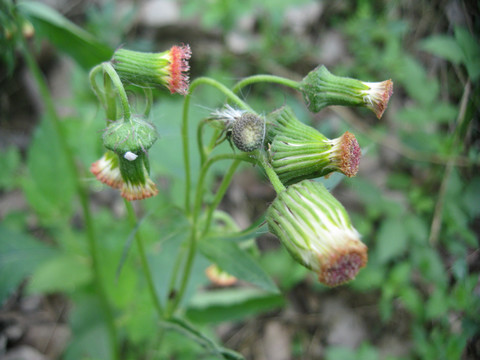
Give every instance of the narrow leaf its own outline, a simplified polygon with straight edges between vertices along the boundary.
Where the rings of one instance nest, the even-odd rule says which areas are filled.
[[[92,35],[76,25],[52,8],[40,2],[25,1],[18,4],[18,8],[24,15],[30,19],[35,28],[36,34],[47,39],[62,51],[70,56],[85,69],[89,69],[94,66],[102,62],[110,59],[113,53],[112,49],[108,46],[99,41]]]
[[[463,53],[460,47],[457,42],[453,37],[444,35],[437,35],[424,39],[420,44],[420,48],[432,54],[452,62],[452,63],[457,64],[461,63],[463,60]]]
[[[238,278],[256,285],[269,292],[276,293],[280,292],[272,280],[252,257],[235,243],[230,241],[215,239],[205,239],[199,242],[199,250],[211,261],[217,265],[223,270],[232,275]]]
[[[163,328],[176,331],[184,335],[197,343],[208,351],[227,360],[244,360],[244,357],[240,354],[236,352],[217,345],[214,341],[207,337],[198,330],[191,324],[184,320],[179,318],[174,318],[167,321],[161,321],[160,324]]]

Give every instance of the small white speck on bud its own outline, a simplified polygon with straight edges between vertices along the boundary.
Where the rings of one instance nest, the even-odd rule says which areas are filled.
[[[139,156],[129,151],[128,151],[124,154],[124,158],[130,161],[133,161]]]

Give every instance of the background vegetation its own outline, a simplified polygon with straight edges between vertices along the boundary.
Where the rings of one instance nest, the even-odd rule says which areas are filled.
[[[25,359],[34,359],[33,354],[65,359],[112,359],[114,354],[108,344],[108,327],[95,286],[92,261],[85,232],[85,223],[62,142],[68,143],[93,205],[93,224],[100,237],[99,268],[108,301],[113,307],[124,359],[220,359],[212,339],[252,359],[480,359],[480,200],[479,95],[480,60],[478,3],[457,1],[364,1],[352,2],[300,0],[234,1],[161,1],[140,2],[49,1],[65,18],[38,3],[19,4],[18,12],[32,23],[36,34],[31,38],[27,22],[22,29],[9,27],[7,7],[2,3],[0,122],[0,355],[7,357],[22,351]],[[377,121],[365,109],[329,108],[316,115],[307,112],[299,95],[277,86],[256,84],[241,94],[256,111],[266,113],[286,103],[329,137],[348,129],[356,135],[364,153],[357,178],[342,180],[333,192],[346,207],[369,249],[369,264],[351,284],[330,290],[318,284],[313,275],[291,260],[272,235],[257,234],[258,253],[253,255],[282,291],[280,295],[243,284],[227,289],[215,289],[202,272],[210,261],[198,255],[185,302],[186,316],[202,333],[159,322],[141,274],[139,255],[133,246],[128,252],[132,229],[118,194],[100,185],[88,172],[89,165],[103,154],[99,133],[104,126],[104,116],[88,84],[88,71],[94,65],[109,58],[112,50],[122,44],[131,49],[161,51],[182,41],[192,47],[191,78],[208,75],[227,85],[252,74],[269,73],[300,79],[319,64],[325,64],[333,73],[369,81],[394,80],[394,93],[384,117]],[[161,138],[150,152],[152,174],[161,189],[158,196],[135,205],[143,215],[140,228],[145,240],[159,295],[166,300],[168,288],[163,285],[173,267],[172,254],[179,252],[185,220],[170,208],[183,200],[183,174],[179,129],[182,99],[158,91],[152,112]],[[275,195],[258,169],[245,166],[230,188],[221,207],[237,221],[231,227],[247,228],[258,219]],[[206,87],[193,95],[193,124],[225,101],[222,95]],[[49,89],[39,88],[23,48],[28,45],[47,80]],[[60,115],[61,139],[51,118]],[[54,97],[54,109],[45,100],[45,90]],[[219,178],[210,177],[210,187],[218,186]]]

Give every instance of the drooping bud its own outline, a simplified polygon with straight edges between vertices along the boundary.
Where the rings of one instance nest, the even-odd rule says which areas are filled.
[[[344,208],[327,190],[321,183],[306,180],[289,187],[278,195],[267,211],[266,218],[270,231],[277,236],[295,260],[304,266],[316,272],[320,282],[328,286],[337,286],[354,279],[360,269],[367,264],[367,247],[360,240],[359,234],[351,224],[349,217]]]
[[[130,201],[135,200],[140,200],[157,195],[158,191],[154,182],[150,179],[149,174],[150,169],[148,155],[146,152],[140,151],[134,160],[129,160],[123,156],[119,156],[119,164],[121,175],[123,179],[121,190],[121,196]]]
[[[224,287],[233,285],[237,282],[237,278],[220,269],[217,265],[213,264],[207,268],[205,272],[210,281],[214,284],[218,286]]]
[[[336,76],[330,73],[325,66],[319,66],[308,74],[301,82],[301,90],[309,110],[315,113],[330,105],[359,106],[366,107],[373,111],[379,119],[380,119],[387,107],[388,102],[393,92],[393,83],[390,79],[382,82],[365,82],[351,78]]]
[[[154,196],[158,193],[156,186],[149,177],[149,163],[147,150],[151,147],[158,137],[154,125],[137,117],[132,117],[130,121],[117,120],[108,126],[103,135],[103,141],[106,148],[110,150],[104,157],[92,165],[91,170],[99,180],[110,186],[121,190],[121,196],[128,200],[139,200]]]
[[[159,137],[153,124],[138,117],[132,117],[131,121],[118,120],[110,124],[105,130],[103,136],[103,141],[106,148],[113,151],[118,154],[123,156],[128,152],[135,154],[139,152],[148,150]]]
[[[285,185],[293,184],[302,180],[316,178],[327,175],[335,171],[340,172],[349,177],[355,176],[358,170],[361,155],[361,151],[355,136],[347,131],[341,137],[331,140],[326,137],[315,129],[303,123],[296,118],[291,108],[285,106],[269,115],[268,129],[270,161],[273,169]]]
[[[119,49],[115,51],[111,61],[113,66],[123,81],[128,81],[135,85],[156,87],[161,86],[167,87],[171,93],[178,93],[185,96],[188,92],[189,82],[188,72],[190,68],[188,61],[191,56],[191,51],[189,45],[182,45],[180,46],[173,46],[170,50],[158,53],[139,52],[125,49]]]
[[[118,157],[115,153],[111,151],[107,151],[102,157],[91,165],[90,170],[93,175],[100,181],[105,184],[113,188],[118,189],[122,188],[123,180],[120,171]]]

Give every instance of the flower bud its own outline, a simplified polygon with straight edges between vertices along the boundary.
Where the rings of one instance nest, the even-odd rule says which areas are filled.
[[[237,278],[231,275],[219,268],[216,264],[212,264],[207,268],[205,272],[210,281],[214,284],[218,286],[224,287],[233,285],[234,284],[238,281]]]
[[[301,82],[301,90],[309,110],[315,113],[330,105],[359,106],[366,107],[373,111],[379,120],[386,109],[389,100],[393,92],[393,84],[391,80],[387,80],[382,82],[363,82],[356,79],[336,76],[330,73],[325,66],[319,66],[308,74]]]
[[[140,200],[157,195],[158,191],[154,182],[150,179],[149,174],[150,167],[147,153],[140,151],[134,160],[130,160],[123,156],[119,156],[119,166],[123,181],[121,189],[121,196],[130,201],[135,200]]]
[[[321,183],[306,180],[289,187],[278,195],[267,211],[266,218],[270,231],[277,236],[295,260],[304,266],[316,272],[320,282],[328,286],[337,286],[354,279],[359,270],[367,264],[367,247],[360,240],[359,234],[351,224],[349,217],[342,205],[331,195]]]
[[[184,95],[188,93],[189,80],[188,73],[190,68],[188,62],[191,56],[191,51],[189,45],[183,45],[179,46],[173,46],[170,50],[159,53],[152,53],[140,52],[123,49],[116,50],[111,61],[113,66],[122,80],[130,82],[135,85],[156,87],[160,86],[164,86],[168,88],[172,94],[177,93]]]
[[[156,130],[153,124],[146,121],[138,117],[132,117],[131,121],[118,120],[110,124],[105,130],[103,136],[103,141],[106,148],[113,151],[118,154],[124,156],[126,152],[136,153],[148,150],[154,143],[158,137]]]
[[[335,171],[340,172],[349,177],[355,176],[358,170],[361,152],[358,142],[353,134],[346,132],[340,137],[332,140],[327,138],[315,129],[306,125],[297,119],[289,107],[284,107],[269,115],[269,125],[268,123],[270,162],[273,169],[284,184],[289,185],[305,179],[312,179],[327,175]]]
[[[118,157],[115,153],[111,151],[107,151],[102,157],[91,165],[90,170],[93,175],[100,181],[105,184],[113,188],[118,189],[122,188],[123,180],[120,171]]]

